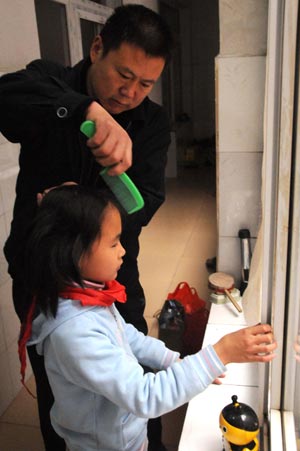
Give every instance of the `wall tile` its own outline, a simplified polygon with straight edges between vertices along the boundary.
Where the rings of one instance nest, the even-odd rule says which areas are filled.
[[[8,142],[0,133],[0,178],[5,174],[6,170],[12,168],[10,167],[18,166],[18,161],[20,144],[12,143]]]
[[[15,199],[15,189],[16,181],[19,169],[18,166],[15,165],[8,168],[3,172],[0,172],[0,187],[1,195],[3,206],[3,211],[6,212],[11,211],[13,207]]]
[[[238,237],[235,238],[231,237],[219,237],[219,242],[217,260],[217,270],[230,274],[235,278],[235,285],[238,289],[241,281],[241,259],[240,242]]]
[[[18,352],[18,341],[17,339],[13,342],[12,342],[8,350],[8,363],[10,371],[11,378],[12,384],[12,389],[14,397],[15,397],[22,387],[22,384],[20,380],[20,364]],[[25,382],[32,375],[32,371],[28,355],[27,353],[26,365]]]
[[[262,153],[228,153],[219,153],[218,164],[218,174],[219,210],[218,214],[219,218],[218,225],[219,235],[236,237],[240,229],[245,228],[249,229],[251,237],[257,236],[261,215],[261,177]]]
[[[12,297],[11,279],[9,278],[4,284],[0,286],[0,297],[1,301],[0,306],[0,314],[4,331],[4,336],[7,348],[15,341],[19,334],[20,327],[20,323],[18,318],[15,312],[13,304]]]
[[[220,53],[223,55],[265,55],[267,47],[268,0],[249,0],[245,1],[237,0],[219,0],[219,7],[220,35]]]
[[[6,344],[6,342],[4,332],[4,327],[3,325],[1,315],[0,317],[0,354],[1,354],[7,349]]]
[[[11,304],[12,300],[12,280],[8,274],[8,277],[6,281],[2,284],[0,286],[0,300],[1,298],[0,307],[0,311],[1,313],[1,309],[5,306]]]
[[[14,397],[11,378],[9,369],[8,360],[8,350],[0,354],[0,365],[1,369],[0,374],[0,414],[2,414],[10,404]]]
[[[2,144],[6,144],[7,142],[7,141],[3,134],[0,132],[0,147]],[[1,77],[1,72],[0,75]],[[1,146],[0,148],[1,150]]]
[[[2,17],[1,24],[1,32],[0,51],[1,55],[0,72],[10,72],[20,68],[32,60],[40,57],[40,53],[36,18],[34,0],[29,0],[25,2],[20,1],[6,2],[1,2],[1,13]],[[22,30],[20,38],[17,47],[15,44],[16,34]]]
[[[4,202],[2,197],[1,186],[0,189],[0,216],[3,215],[4,211]]]
[[[11,223],[13,215],[13,210],[8,210],[4,215],[4,219],[6,234],[8,238],[9,232],[10,234]],[[1,246],[3,244],[4,246],[4,243],[1,242]]]
[[[0,354],[0,365],[1,369],[0,374],[0,415],[2,415],[19,392],[22,387],[20,380],[20,364],[17,349],[17,340],[15,340],[8,349],[1,353]],[[32,374],[32,369],[27,355],[27,362],[26,375],[25,380],[27,381]]]
[[[263,150],[263,118],[265,75],[265,57],[245,57],[241,58],[237,57],[228,58],[216,57],[217,97],[218,137],[218,152],[257,152]]]
[[[37,401],[31,396],[30,396],[25,388],[22,388],[7,410],[3,416],[2,414],[0,425],[5,424],[33,426],[39,428],[39,421]],[[30,377],[30,378],[27,382],[27,386],[32,393],[36,395],[36,386],[34,377]],[[24,451],[24,450],[29,448],[25,446],[25,443],[37,444],[32,437],[31,442],[24,442],[23,447],[15,445],[16,437],[13,437],[15,447],[14,450]],[[39,451],[45,449],[41,443],[40,447],[36,446],[36,450]],[[32,444],[30,447],[30,451],[34,451]],[[11,449],[10,447],[5,449]]]

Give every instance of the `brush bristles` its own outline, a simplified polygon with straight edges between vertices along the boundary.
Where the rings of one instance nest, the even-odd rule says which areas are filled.
[[[117,199],[122,206],[129,215],[141,209],[144,205],[143,199],[135,186],[136,192],[133,194],[132,188],[127,185],[129,179],[123,180],[126,174],[122,174],[119,176],[111,176],[106,173],[101,173],[102,178],[114,194]]]

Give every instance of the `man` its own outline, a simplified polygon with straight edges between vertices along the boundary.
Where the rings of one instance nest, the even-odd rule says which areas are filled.
[[[7,139],[21,144],[19,172],[16,189],[16,198],[10,235],[4,249],[13,281],[13,298],[15,308],[20,320],[24,321],[30,301],[22,271],[22,253],[31,221],[38,207],[37,200],[51,188],[69,182],[100,186],[104,183],[99,175],[101,166],[111,166],[109,173],[113,176],[126,171],[140,190],[145,202],[143,209],[127,217],[122,236],[122,243],[127,252],[117,280],[126,286],[128,301],[120,310],[125,320],[132,323],[140,330],[147,333],[147,325],[143,315],[145,304],[144,292],[139,280],[137,258],[139,251],[139,236],[142,227],[146,226],[164,200],[164,173],[170,136],[168,118],[163,108],[150,100],[148,96],[170,57],[172,42],[170,31],[160,16],[151,10],[140,5],[127,5],[116,9],[92,44],[89,57],[71,68],[65,68],[55,63],[39,60],[32,62],[23,70],[0,77],[0,129]],[[27,348],[36,380],[41,428],[47,451],[65,450],[65,445],[52,429],[49,419],[49,413],[53,400],[41,357],[37,355],[34,348]],[[85,120],[93,120],[97,127],[93,137],[88,140],[79,131],[80,124]],[[153,450],[165,449],[162,445],[154,444]]]

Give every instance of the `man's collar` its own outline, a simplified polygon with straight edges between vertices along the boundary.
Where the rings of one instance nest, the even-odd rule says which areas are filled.
[[[129,121],[132,122],[144,122],[146,117],[145,109],[146,103],[150,100],[146,97],[140,105],[133,109],[126,111],[123,112],[117,115],[112,115],[116,120],[117,122],[121,124]]]

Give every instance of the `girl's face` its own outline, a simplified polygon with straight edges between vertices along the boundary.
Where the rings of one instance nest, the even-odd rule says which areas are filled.
[[[82,256],[79,262],[79,266],[81,271],[81,275],[83,279],[97,282],[105,282],[115,279],[123,261],[122,257],[125,255],[125,250],[120,243],[121,229],[121,219],[119,211],[113,206],[108,206],[105,212],[101,228],[101,234],[100,238],[96,239],[93,244],[90,251]]]

